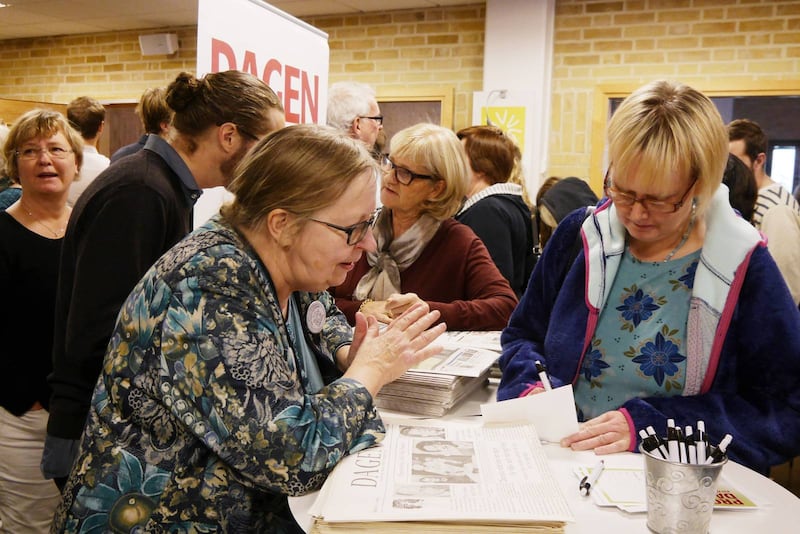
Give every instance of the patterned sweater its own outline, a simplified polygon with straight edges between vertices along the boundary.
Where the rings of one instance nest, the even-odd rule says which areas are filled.
[[[341,457],[382,440],[383,426],[367,390],[354,380],[334,379],[334,352],[352,339],[349,326],[328,293],[294,293],[302,318],[311,301],[323,303],[327,318],[320,334],[305,333],[328,385],[314,395],[305,394],[306,376],[292,346],[268,272],[253,250],[227,225],[216,217],[167,252],[146,274],[123,305],[95,392],[79,455],[69,479],[55,521],[55,532],[128,531],[137,524],[149,532],[298,532],[286,498],[318,489]]]

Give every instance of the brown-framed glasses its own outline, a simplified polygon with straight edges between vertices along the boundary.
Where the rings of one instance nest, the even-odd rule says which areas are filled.
[[[605,189],[606,194],[617,206],[624,207],[631,207],[637,202],[641,203],[642,208],[649,212],[660,213],[673,213],[679,210],[685,204],[687,196],[697,181],[697,177],[694,178],[687,189],[683,194],[678,202],[672,202],[664,200],[653,199],[648,197],[638,197],[628,192],[624,192],[617,189],[613,186],[611,181],[607,175]]]

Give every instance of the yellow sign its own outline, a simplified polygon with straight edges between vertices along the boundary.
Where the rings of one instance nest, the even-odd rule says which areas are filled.
[[[492,106],[481,108],[481,124],[490,124],[501,129],[512,139],[513,139],[522,152],[524,146],[525,128],[525,107],[521,106]]]

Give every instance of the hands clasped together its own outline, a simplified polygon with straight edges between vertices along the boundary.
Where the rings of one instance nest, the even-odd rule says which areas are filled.
[[[388,326],[380,332],[377,317],[360,312],[356,313],[356,324],[352,342],[347,357],[347,370],[343,376],[360,381],[374,397],[384,385],[396,379],[411,367],[440,351],[442,347],[430,344],[447,329],[444,323],[431,327],[440,317],[439,311],[429,311],[428,305],[417,298],[396,315],[388,321]]]
[[[426,304],[416,293],[406,293],[402,294],[394,293],[389,296],[386,300],[378,301],[368,301],[363,303],[359,311],[368,317],[373,317],[379,322],[386,324],[390,323],[392,319],[398,317],[404,312],[419,303]]]

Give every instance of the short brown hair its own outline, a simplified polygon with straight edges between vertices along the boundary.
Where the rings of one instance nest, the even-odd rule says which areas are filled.
[[[457,131],[457,137],[464,142],[464,146],[469,159],[470,165],[473,171],[482,173],[490,184],[503,183],[508,182],[514,171],[516,155],[519,151],[516,143],[505,134],[501,129],[494,126],[472,126]]]
[[[135,110],[141,121],[144,128],[147,133],[158,134],[162,133],[161,123],[171,123],[173,112],[167,103],[166,98],[166,89],[162,87],[147,88],[140,98]]]
[[[729,123],[728,128],[728,135],[729,141],[743,140],[744,144],[745,152],[751,161],[755,161],[761,153],[767,154],[768,146],[768,138],[759,124],[748,119],[736,119]]]
[[[71,101],[66,108],[67,117],[71,125],[77,130],[84,139],[92,139],[96,137],[105,119],[105,108],[100,102],[93,98],[86,96],[81,96]]]
[[[83,149],[84,143],[82,137],[69,123],[61,113],[52,110],[34,109],[20,116],[11,127],[3,147],[3,154],[6,160],[5,168],[8,177],[15,183],[19,183],[19,170],[17,161],[16,152],[23,143],[39,137],[51,137],[58,133],[63,133],[73,151],[77,167],[80,169],[83,159]]]

